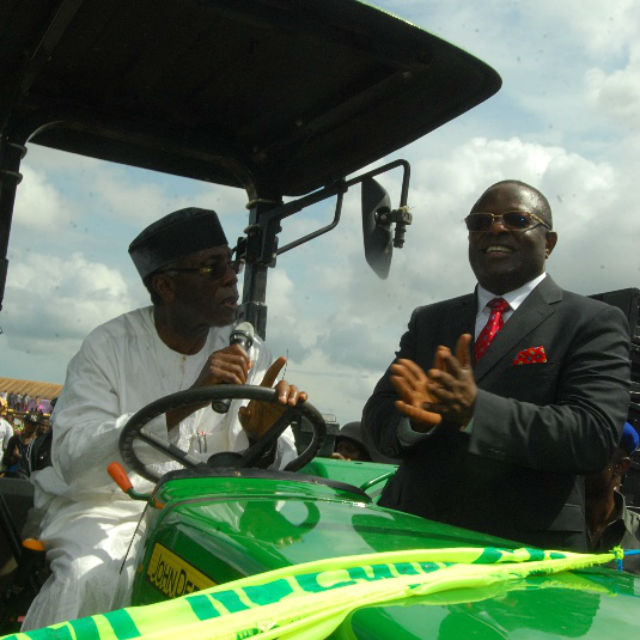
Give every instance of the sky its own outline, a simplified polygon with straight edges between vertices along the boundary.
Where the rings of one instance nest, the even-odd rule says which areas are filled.
[[[408,228],[405,247],[395,251],[389,277],[380,281],[366,265],[362,244],[358,193],[348,193],[340,226],[319,239],[280,256],[269,276],[267,342],[272,354],[288,356],[286,378],[308,391],[311,401],[321,412],[335,415],[340,424],[359,419],[363,405],[392,358],[414,307],[472,291],[475,282],[466,257],[467,239],[463,219],[484,188],[501,179],[514,178],[533,184],[550,199],[559,240],[546,268],[562,287],[585,294],[640,286],[640,218],[635,200],[640,176],[640,4],[634,0],[533,0],[520,2],[512,0],[380,0],[374,4],[457,45],[493,66],[503,78],[502,89],[486,102],[378,163],[405,157],[413,166],[409,200],[414,223]],[[3,309],[0,314],[0,376],[63,383],[67,364],[88,332],[108,319],[149,302],[125,248],[148,223],[185,205],[215,208],[231,241],[241,235],[247,221],[244,192],[75,156],[30,145],[21,169],[24,179],[18,190],[9,249],[9,270]],[[280,245],[329,221],[334,210],[331,202],[285,221]],[[396,204],[399,197],[399,172],[381,180]]]

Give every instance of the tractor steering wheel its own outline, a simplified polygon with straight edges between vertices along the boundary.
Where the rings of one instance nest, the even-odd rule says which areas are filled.
[[[313,433],[311,441],[303,452],[285,466],[285,470],[294,471],[299,469],[310,461],[317,452],[326,433],[326,424],[320,413],[308,402],[301,402],[294,406],[287,405],[285,411],[274,423],[267,432],[242,453],[224,452],[214,454],[204,463],[167,441],[154,434],[145,432],[141,429],[151,420],[169,410],[221,399],[247,399],[277,403],[276,389],[249,385],[217,385],[186,390],[171,394],[152,402],[132,416],[123,429],[119,439],[120,452],[125,462],[136,472],[151,481],[157,481],[160,476],[140,460],[133,446],[134,440],[141,440],[188,468],[192,469],[217,467],[245,468],[253,466],[276,442],[279,436],[296,416],[306,417],[312,425]]]

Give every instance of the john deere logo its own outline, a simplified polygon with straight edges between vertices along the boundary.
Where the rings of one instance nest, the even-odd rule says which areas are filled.
[[[214,586],[215,582],[161,544],[155,543],[147,571],[147,576],[150,582],[168,598],[173,598]]]

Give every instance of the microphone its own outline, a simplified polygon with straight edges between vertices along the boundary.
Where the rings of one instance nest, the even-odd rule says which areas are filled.
[[[235,326],[230,335],[230,345],[239,344],[244,350],[248,352],[252,345],[254,340],[255,332],[251,323],[244,321]],[[232,399],[226,398],[221,399],[212,401],[212,409],[216,412],[222,414],[227,413]]]

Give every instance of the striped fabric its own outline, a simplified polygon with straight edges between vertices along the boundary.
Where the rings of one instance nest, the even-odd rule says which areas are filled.
[[[140,607],[133,607],[71,621],[32,631],[5,636],[4,640],[173,640],[180,638],[192,640],[288,639],[309,640],[325,638],[356,608],[378,604],[386,604],[410,597],[438,594],[437,604],[469,601],[469,588],[476,589],[480,598],[502,591],[513,589],[528,575],[561,574],[548,582],[554,587],[593,589],[598,585],[579,576],[563,575],[564,571],[608,563],[616,557],[613,552],[605,554],[583,554],[522,548],[514,550],[488,547],[477,548],[423,549],[327,559],[284,568],[249,577],[174,599]],[[457,589],[466,589],[458,596]]]

